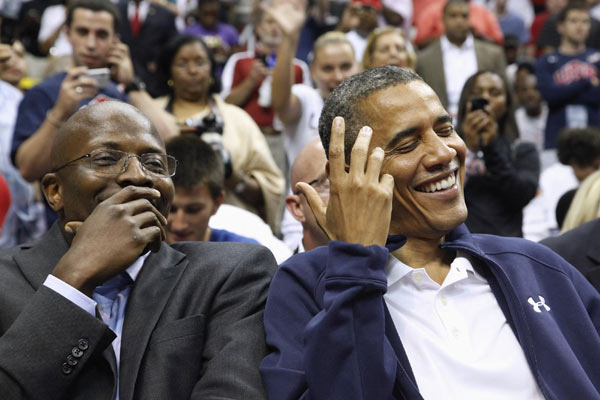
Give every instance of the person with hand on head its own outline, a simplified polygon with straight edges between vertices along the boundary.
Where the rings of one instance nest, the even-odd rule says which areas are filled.
[[[458,130],[467,145],[465,199],[469,212],[466,223],[471,232],[522,237],[523,209],[536,195],[540,172],[539,154],[534,143],[520,141],[514,117],[513,102],[511,94],[505,81],[497,73],[486,71],[479,71],[468,79],[462,91],[459,103]]]
[[[388,66],[365,71],[344,81],[326,100],[318,128],[328,158],[329,202],[325,204],[314,187],[302,182],[297,185],[309,202],[317,221],[331,240],[327,246],[296,255],[279,267],[271,284],[265,312],[265,326],[270,353],[261,364],[263,381],[270,399],[364,399],[513,398],[597,398],[600,394],[600,371],[595,367],[600,361],[600,295],[573,266],[543,246],[521,239],[470,233],[463,223],[467,217],[464,193],[466,146],[452,125],[452,119],[433,90],[415,73],[398,67]]]
[[[0,301],[4,305],[0,311],[0,396],[4,399],[112,399],[265,398],[257,366],[265,353],[262,312],[269,282],[276,265],[270,253],[261,247],[249,244],[201,242],[165,245],[165,228],[174,190],[171,178],[176,172],[176,160],[166,154],[163,142],[154,126],[138,109],[120,102],[108,101],[87,107],[77,112],[63,125],[52,146],[51,157],[52,171],[44,176],[42,184],[46,198],[60,219],[38,242],[0,252]],[[35,359],[17,356],[23,352],[35,355]]]
[[[325,168],[327,159],[322,145],[320,139],[315,139],[302,149],[291,168],[291,186],[294,193],[286,196],[286,208],[295,219],[302,224],[302,239],[293,253],[299,253],[310,250],[317,247],[326,245],[329,241],[328,237],[318,224],[310,207],[307,199],[297,187],[299,182],[304,182],[315,188],[320,197],[324,203],[328,203],[329,193],[329,182]]]
[[[224,102],[219,95],[220,82],[216,75],[212,55],[201,37],[187,35],[176,36],[165,48],[160,67],[171,88],[171,94],[153,100],[157,106],[169,113],[168,118],[172,128],[182,134],[196,134],[212,145],[220,154],[225,164],[225,203],[243,208],[256,214],[269,224],[274,232],[278,231],[284,180],[270,152],[264,136],[252,118],[241,108]]]
[[[20,106],[13,137],[11,156],[15,164],[25,179],[32,181],[38,180],[49,170],[50,160],[49,148],[61,125],[78,109],[86,104],[113,99],[129,102],[150,117],[163,137],[168,137],[173,135],[165,121],[166,113],[155,106],[148,94],[144,89],[143,83],[136,79],[127,46],[119,41],[117,34],[120,18],[118,11],[110,2],[99,0],[77,0],[68,7],[66,23],[67,35],[73,49],[72,64],[67,70],[49,78],[27,92]],[[110,80],[104,88],[102,82],[86,74],[89,70],[110,67]],[[122,85],[123,91],[117,89],[117,84]]]

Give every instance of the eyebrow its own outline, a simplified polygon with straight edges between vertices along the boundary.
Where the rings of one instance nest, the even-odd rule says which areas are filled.
[[[106,141],[108,142],[103,142],[99,144],[99,148],[104,148],[117,150],[124,151],[121,147],[122,144],[112,141]],[[152,147],[149,147],[144,150],[143,150],[141,154],[149,153],[153,153],[166,154],[166,152],[161,149]]]
[[[410,127],[400,131],[390,140],[386,146],[388,150],[396,146],[400,141],[409,136],[411,136],[418,132],[419,128],[415,126],[416,127]],[[452,122],[452,118],[449,114],[445,114],[436,118],[434,125],[444,124],[445,123]]]

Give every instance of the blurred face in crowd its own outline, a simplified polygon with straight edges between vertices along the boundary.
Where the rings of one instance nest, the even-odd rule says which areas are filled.
[[[496,120],[500,120],[506,113],[507,109],[507,94],[502,79],[497,75],[493,73],[483,73],[477,77],[471,94],[471,98],[480,97],[487,99]]]
[[[393,206],[390,234],[402,233],[410,237],[437,239],[456,227],[466,219],[467,213],[463,191],[466,146],[454,129],[451,117],[442,105],[434,91],[423,81],[413,81],[406,84],[400,84],[374,92],[360,103],[361,110],[365,118],[365,123],[374,129],[369,149],[369,153],[377,146],[382,148],[385,153],[380,174],[389,173],[394,179]]]
[[[260,23],[256,27],[256,31],[259,38],[262,43],[266,46],[272,48],[276,48],[281,42],[282,37],[282,33],[280,28],[277,22],[269,14],[263,13]]]
[[[348,43],[332,43],[323,46],[317,49],[314,55],[314,59],[311,65],[311,70],[312,76],[322,97],[327,98],[336,87],[344,80],[353,75],[357,72],[357,65],[352,46]]]
[[[115,37],[113,16],[108,11],[94,11],[83,8],[78,8],[74,10],[71,25],[67,30],[67,35],[73,49],[73,57],[74,61],[77,66],[86,66],[89,68],[101,68],[106,66],[108,56],[116,36]]]
[[[9,83],[14,86],[18,86],[20,80],[24,77],[26,73],[25,50],[22,43],[19,41],[15,41],[11,47],[11,54],[9,59],[0,63],[0,79]]]
[[[519,102],[525,109],[527,114],[531,116],[539,115],[541,111],[542,99],[541,94],[537,88],[537,79],[535,75],[529,74],[521,80],[519,84],[515,85],[515,91]]]
[[[171,67],[171,75],[175,97],[190,101],[198,101],[207,98],[211,82],[211,68],[209,56],[203,46],[198,42],[191,42],[180,47],[173,60]]]
[[[180,187],[176,187],[176,191],[168,217],[167,230],[167,243],[172,243],[182,241],[210,241],[210,231],[208,228],[210,217],[216,213],[224,197],[220,196],[217,200],[213,199],[206,184],[201,184],[192,189],[185,189]]]
[[[585,10],[570,10],[568,13],[564,21],[558,25],[558,29],[561,36],[562,40],[576,46],[579,45],[584,44],[589,34],[590,28],[590,18],[589,13]]]
[[[220,8],[218,1],[209,1],[199,6],[197,15],[198,21],[203,27],[209,30],[215,29],[217,27]]]
[[[406,42],[403,36],[397,32],[390,32],[380,36],[376,40],[372,55],[372,64],[371,68],[388,65],[393,65],[401,67],[408,67],[408,54],[406,48]]]
[[[469,5],[466,3],[453,3],[448,6],[443,16],[443,22],[445,29],[445,33],[449,41],[460,46],[466,39],[470,32],[469,11]]]

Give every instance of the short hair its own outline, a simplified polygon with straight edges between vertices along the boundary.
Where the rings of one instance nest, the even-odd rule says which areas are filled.
[[[354,56],[355,51],[354,47],[345,34],[341,32],[337,31],[330,31],[319,36],[314,43],[312,51],[309,55],[309,62],[312,63],[316,56],[318,50],[327,46],[337,44],[345,44],[349,45],[352,50]]]
[[[531,74],[535,74],[535,65],[533,61],[529,60],[523,60],[517,63],[517,72],[522,71],[526,71]]]
[[[407,69],[394,66],[383,66],[358,73],[342,82],[330,95],[324,104],[319,121],[319,133],[327,156],[328,156],[331,133],[331,125],[336,116],[344,117],[345,124],[345,151],[346,163],[350,160],[351,150],[361,127],[369,124],[367,117],[363,112],[360,103],[372,93],[392,87],[409,83],[416,80],[422,81],[422,77]]]
[[[65,23],[67,27],[71,26],[73,19],[74,12],[77,8],[81,8],[90,10],[96,12],[104,11],[109,13],[113,18],[113,28],[116,34],[118,32],[121,22],[121,17],[119,12],[115,5],[113,5],[110,1],[104,0],[77,0],[69,6],[67,12],[66,21]]]
[[[456,4],[464,4],[469,5],[470,1],[468,0],[448,0],[445,4],[443,8],[443,11],[442,16],[444,16],[446,14],[447,10],[451,5]]]
[[[191,134],[187,134],[172,138],[166,143],[166,153],[176,158],[178,162],[176,174],[172,178],[175,187],[190,190],[195,188],[200,185],[206,184],[209,190],[211,197],[215,200],[224,192],[225,173],[223,161],[217,152],[208,144],[199,137]]]
[[[600,217],[600,170],[591,174],[583,180],[576,192],[570,205],[561,229],[561,233],[568,231],[594,219]]]
[[[363,55],[361,64],[363,70],[371,68],[373,55],[377,41],[380,37],[390,33],[395,33],[401,36],[404,40],[406,44],[406,50],[408,66],[411,70],[415,70],[416,62],[416,54],[413,50],[409,48],[410,43],[402,29],[391,26],[387,26],[379,28],[372,31],[367,40],[367,43]]]
[[[567,5],[558,13],[558,22],[559,24],[565,22],[566,19],[570,11],[576,10],[581,11],[583,11],[589,14],[589,13],[588,9],[583,1],[569,1]]]
[[[211,83],[209,89],[209,94],[219,93],[221,89],[221,81],[217,74],[215,61],[212,52],[201,37],[193,35],[189,35],[178,35],[173,38],[166,44],[161,53],[161,57],[159,59],[159,72],[165,80],[171,79],[171,67],[177,53],[183,46],[194,43],[199,43],[207,53],[211,69]]]
[[[559,161],[563,164],[567,165],[573,162],[581,166],[588,166],[594,163],[600,156],[600,131],[594,128],[588,127],[586,128],[568,128],[561,131],[557,139],[557,154]]]

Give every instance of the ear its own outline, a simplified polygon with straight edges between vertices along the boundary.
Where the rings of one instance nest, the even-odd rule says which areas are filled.
[[[41,185],[43,191],[47,201],[51,208],[56,212],[60,214],[63,210],[62,191],[62,187],[59,179],[56,173],[48,173],[42,178]]]
[[[213,209],[211,215],[215,215],[218,210],[220,206],[223,202],[225,197],[225,193],[223,192],[214,200],[214,204]]]
[[[299,195],[288,195],[285,199],[286,207],[291,214],[295,219],[301,223],[306,222],[306,218],[300,206],[300,202]]]

